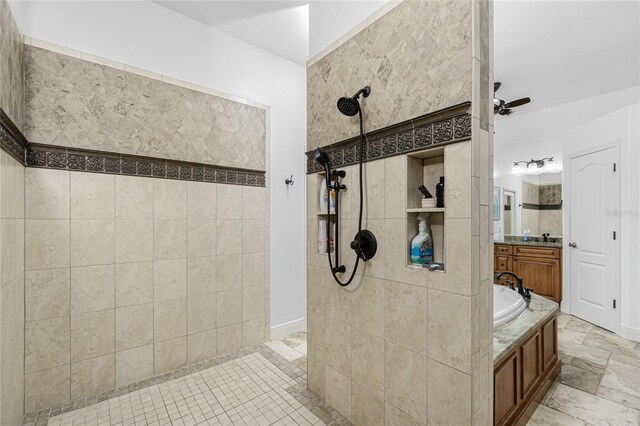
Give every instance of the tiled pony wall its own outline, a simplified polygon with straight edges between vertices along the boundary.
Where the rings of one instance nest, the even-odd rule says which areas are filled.
[[[267,142],[268,108],[234,100],[145,76],[145,72],[53,46],[23,44],[5,1],[0,2],[2,54],[2,109],[30,141],[25,167],[2,150],[2,224],[0,238],[2,249],[2,380],[2,424],[19,424],[21,414],[71,403],[265,341],[269,330]],[[25,93],[10,93],[9,88],[23,88]],[[20,71],[5,69],[8,62]]]

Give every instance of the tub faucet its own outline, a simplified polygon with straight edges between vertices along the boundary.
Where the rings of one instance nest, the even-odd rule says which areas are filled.
[[[508,271],[503,271],[496,274],[496,281],[498,282],[502,276],[507,275],[513,277],[515,280],[518,288],[517,291],[523,298],[527,299],[531,299],[530,288],[524,287],[522,279],[512,272]],[[512,284],[510,281],[510,287],[515,290]]]

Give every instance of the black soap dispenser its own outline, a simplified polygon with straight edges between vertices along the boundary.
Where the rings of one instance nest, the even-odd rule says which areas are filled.
[[[437,185],[436,183],[436,207],[439,208],[443,208],[445,207],[444,200],[444,176],[441,176]]]

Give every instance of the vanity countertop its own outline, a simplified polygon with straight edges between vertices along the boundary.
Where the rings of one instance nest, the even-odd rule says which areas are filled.
[[[543,247],[558,248],[562,248],[562,243],[560,242],[528,241],[529,242],[519,241],[494,241],[494,243],[499,244],[523,246]]]
[[[500,359],[505,354],[515,347],[517,342],[531,330],[538,326],[554,313],[560,307],[557,303],[532,293],[532,297],[528,305],[520,316],[505,324],[495,329],[493,333],[493,359],[494,363]]]

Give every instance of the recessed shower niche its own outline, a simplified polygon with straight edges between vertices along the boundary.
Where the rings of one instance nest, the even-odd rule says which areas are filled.
[[[446,200],[446,187],[445,164],[446,146],[418,152],[407,156],[407,204],[406,208],[407,220],[407,266],[413,268],[429,271],[436,271],[443,272],[445,268],[445,240],[444,236]],[[412,261],[412,241],[419,233],[420,219],[426,220],[427,227],[432,243],[432,262],[418,265]],[[437,203],[436,187],[440,183],[441,177],[444,177],[445,188],[444,193],[444,207],[440,207]],[[424,186],[433,198],[435,204],[426,206],[423,201],[425,197],[418,187]]]

